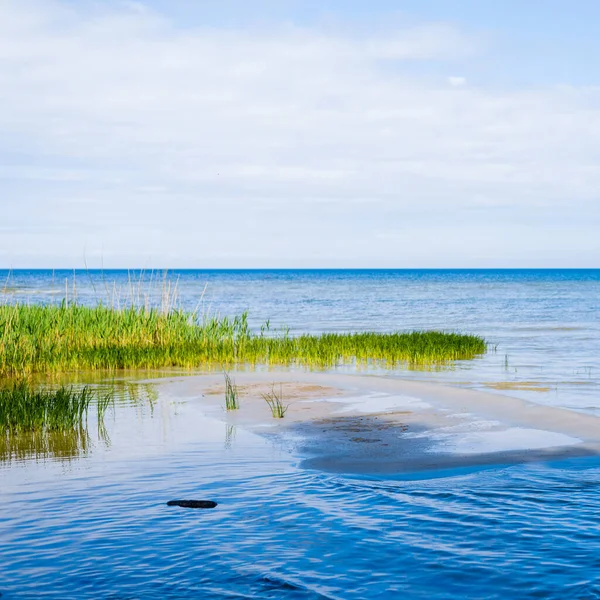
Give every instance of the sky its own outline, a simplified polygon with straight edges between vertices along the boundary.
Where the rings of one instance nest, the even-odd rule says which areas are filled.
[[[0,0],[0,268],[389,268],[600,267],[600,39],[597,35],[600,7],[598,0],[370,0]]]

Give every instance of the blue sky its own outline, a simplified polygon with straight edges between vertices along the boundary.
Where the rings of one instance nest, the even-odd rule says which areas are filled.
[[[596,27],[600,19],[600,3],[589,1],[397,1],[313,0],[95,2],[84,0],[10,0],[0,5],[0,267],[80,267],[133,267],[600,267],[600,81]]]

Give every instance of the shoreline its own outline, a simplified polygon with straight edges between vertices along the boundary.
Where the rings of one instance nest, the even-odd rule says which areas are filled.
[[[327,373],[272,372],[268,373],[231,372],[232,376],[241,391],[240,410],[224,411],[224,383],[222,375],[198,375],[166,380],[154,380],[160,395],[178,401],[185,400],[194,404],[207,415],[270,439],[298,456],[302,467],[335,472],[367,475],[376,473],[403,474],[439,470],[544,461],[600,455],[600,418],[564,409],[540,405],[508,396],[432,383],[369,375],[342,375]],[[278,392],[280,384],[284,403],[290,406],[284,419],[272,418],[262,395],[271,389],[273,382]]]

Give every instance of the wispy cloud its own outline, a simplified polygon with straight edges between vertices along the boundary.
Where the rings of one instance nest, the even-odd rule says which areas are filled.
[[[140,3],[94,5],[25,0],[0,4],[0,201],[6,227],[29,220],[38,233],[14,231],[0,235],[0,263],[78,263],[84,245],[92,259],[102,252],[117,264],[133,264],[149,258],[162,264],[388,264],[476,264],[468,242],[481,243],[482,229],[502,248],[511,222],[519,221],[508,261],[541,262],[549,243],[544,224],[551,214],[578,212],[590,223],[600,218],[597,206],[600,183],[600,90],[595,88],[489,89],[454,74],[479,52],[476,39],[452,24],[438,23],[381,27],[375,32],[299,28],[290,23],[267,29],[226,29],[178,23]],[[564,246],[570,261],[578,261],[594,247],[585,228]],[[422,224],[434,214],[444,215],[444,228]],[[387,233],[394,222],[402,223],[402,235]],[[412,224],[422,243],[406,232]],[[450,249],[441,256],[437,246]]]

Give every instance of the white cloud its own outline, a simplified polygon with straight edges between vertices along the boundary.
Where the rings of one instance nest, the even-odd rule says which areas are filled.
[[[511,264],[538,239],[533,260],[542,262],[547,244],[544,224],[552,214],[580,213],[588,224],[600,218],[597,207],[600,184],[600,89],[563,87],[522,90],[488,90],[456,75],[431,78],[428,69],[448,70],[453,63],[463,65],[477,48],[472,39],[453,26],[436,23],[364,33],[304,29],[288,25],[263,31],[183,27],[135,2],[87,12],[59,2],[13,2],[0,4],[0,203],[5,225],[0,224],[0,263],[78,263],[84,245],[91,259],[101,251],[117,263],[135,264],[150,255],[161,264],[307,264],[439,264],[439,260],[473,265],[468,240],[481,244],[481,229],[498,238],[497,248],[505,247],[506,224],[519,219],[529,232],[514,236]],[[572,239],[554,239],[574,262],[588,255],[591,245],[585,229]],[[441,257],[444,229],[422,223],[435,214],[443,215],[448,241],[459,230],[463,244]],[[423,244],[405,234],[380,237],[394,223],[413,224]],[[22,223],[37,229],[32,235]]]
[[[465,85],[466,83],[466,78],[457,76],[449,76],[448,79],[449,84],[455,87],[459,87]]]

